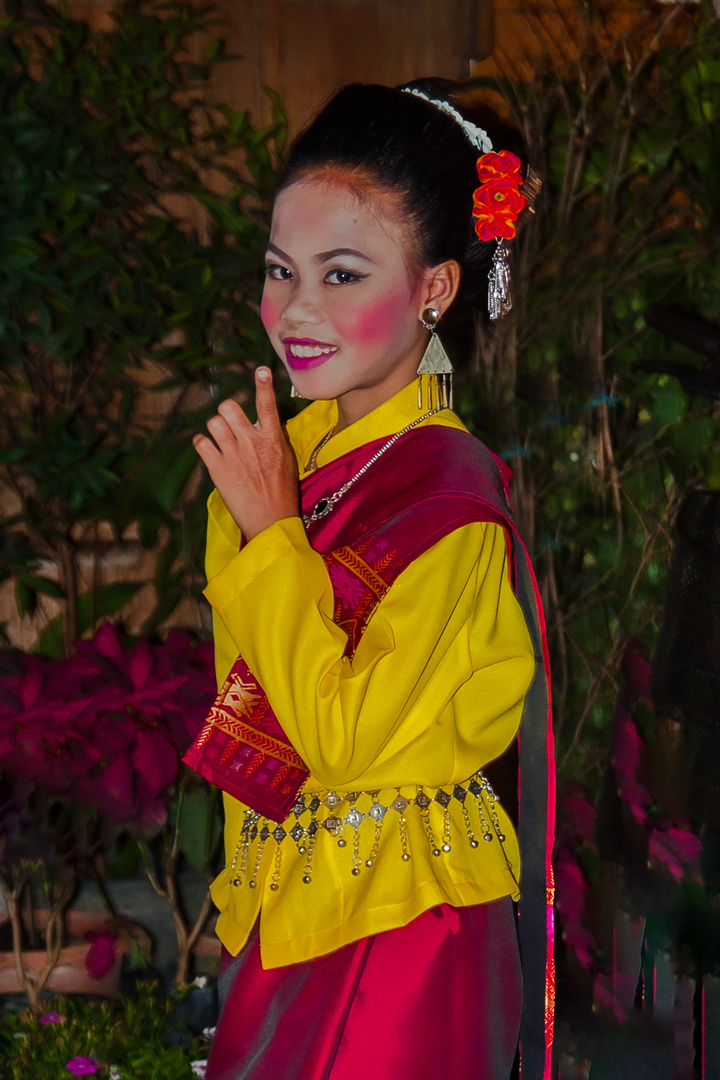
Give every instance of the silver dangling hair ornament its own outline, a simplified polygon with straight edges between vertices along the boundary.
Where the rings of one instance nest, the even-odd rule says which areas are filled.
[[[491,320],[495,322],[512,311],[510,253],[505,238],[498,237],[488,278],[488,312]],[[525,207],[518,216],[516,226],[521,226],[528,216],[535,213],[534,204],[541,190],[542,182],[532,167],[528,167],[526,177],[518,190],[525,201]]]
[[[512,300],[510,288],[511,278],[508,249],[503,238],[499,238],[494,252],[491,269],[488,278],[488,311],[490,320],[495,321],[510,313],[512,309]]]
[[[440,318],[440,312],[434,308],[424,308],[421,317],[422,325],[431,332],[430,339],[417,370],[418,380],[418,410],[423,410],[423,376],[428,376],[427,385],[427,408],[432,409],[453,408],[452,364],[436,332],[436,328]],[[433,387],[435,396],[435,404],[433,407]]]

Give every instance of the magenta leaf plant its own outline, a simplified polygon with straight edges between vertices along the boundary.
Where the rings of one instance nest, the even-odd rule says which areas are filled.
[[[0,771],[22,783],[31,782],[46,793],[92,806],[112,822],[128,826],[141,835],[151,835],[163,825],[167,815],[167,792],[177,778],[181,757],[205,717],[215,692],[211,643],[195,644],[188,635],[173,630],[162,644],[152,645],[143,638],[130,650],[123,649],[116,629],[109,623],[102,624],[91,641],[78,641],[75,655],[64,660],[25,655],[18,657],[15,672],[0,678]]]
[[[114,626],[105,622],[92,639],[76,641],[75,654],[63,660],[15,653],[4,656],[0,676],[0,879],[13,926],[17,966],[34,1006],[59,956],[65,911],[72,899],[78,874],[90,872],[104,896],[102,855],[108,856],[121,833],[133,837],[151,884],[170,906],[182,956],[181,981],[186,980],[190,951],[210,912],[209,896],[202,910],[202,925],[186,923],[177,875],[182,856],[204,870],[219,839],[218,799],[180,760],[207,714],[216,691],[212,646],[174,629],[161,644],[142,639],[126,648]],[[51,916],[48,923],[48,961],[41,980],[32,981],[22,960],[24,932],[21,916],[21,900],[41,872],[44,893],[51,896]],[[91,975],[99,979],[113,964],[115,936],[112,926],[92,940],[86,964]],[[198,821],[202,826],[204,845],[198,841]],[[54,892],[46,886],[52,876]]]

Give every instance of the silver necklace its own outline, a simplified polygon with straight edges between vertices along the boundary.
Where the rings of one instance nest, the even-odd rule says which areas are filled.
[[[317,467],[317,458],[319,453],[333,435],[337,426],[335,424],[326,434],[315,448],[310,458],[306,468],[306,472],[314,471]]]
[[[431,416],[439,412],[441,408],[435,408],[421,416],[395,434],[384,444],[375,453],[350,479],[331,495],[321,498],[315,505],[310,515],[302,515],[302,519],[306,527],[312,522],[318,521],[326,516],[333,510],[334,506],[357,480],[361,478],[374,463],[398,440],[406,433]],[[323,442],[317,448],[318,452],[322,448]],[[331,431],[324,441],[328,439],[332,433]]]

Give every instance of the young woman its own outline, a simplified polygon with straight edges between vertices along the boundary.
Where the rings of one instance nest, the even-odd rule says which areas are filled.
[[[508,306],[506,250],[528,190],[521,163],[456,111],[443,84],[428,80],[399,89],[355,85],[341,90],[295,142],[276,197],[261,318],[298,395],[313,402],[282,430],[268,368],[256,371],[257,424],[251,424],[239,404],[225,400],[195,443],[217,487],[210,500],[206,594],[213,608],[220,696],[186,761],[226,791],[226,869],[212,887],[226,956],[225,1001],[208,1067],[208,1080],[406,1080],[501,1080],[511,1075],[520,1031],[524,1080],[548,1076],[552,1024],[548,854],[553,779],[542,617],[527,556],[510,520],[506,467],[469,434],[450,408],[449,364],[434,329],[451,305],[487,297],[490,261],[493,316]],[[512,743],[520,727],[522,873],[514,828],[481,769]],[[521,894],[520,951],[513,903]]]

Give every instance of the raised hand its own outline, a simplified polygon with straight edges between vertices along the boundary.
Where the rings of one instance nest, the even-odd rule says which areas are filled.
[[[231,399],[221,402],[217,414],[208,421],[207,427],[214,441],[201,434],[195,436],[193,442],[226,506],[245,538],[249,540],[277,521],[300,514],[297,464],[284,433],[278,414],[270,369],[261,366],[255,373],[257,422],[253,425],[239,404]]]

